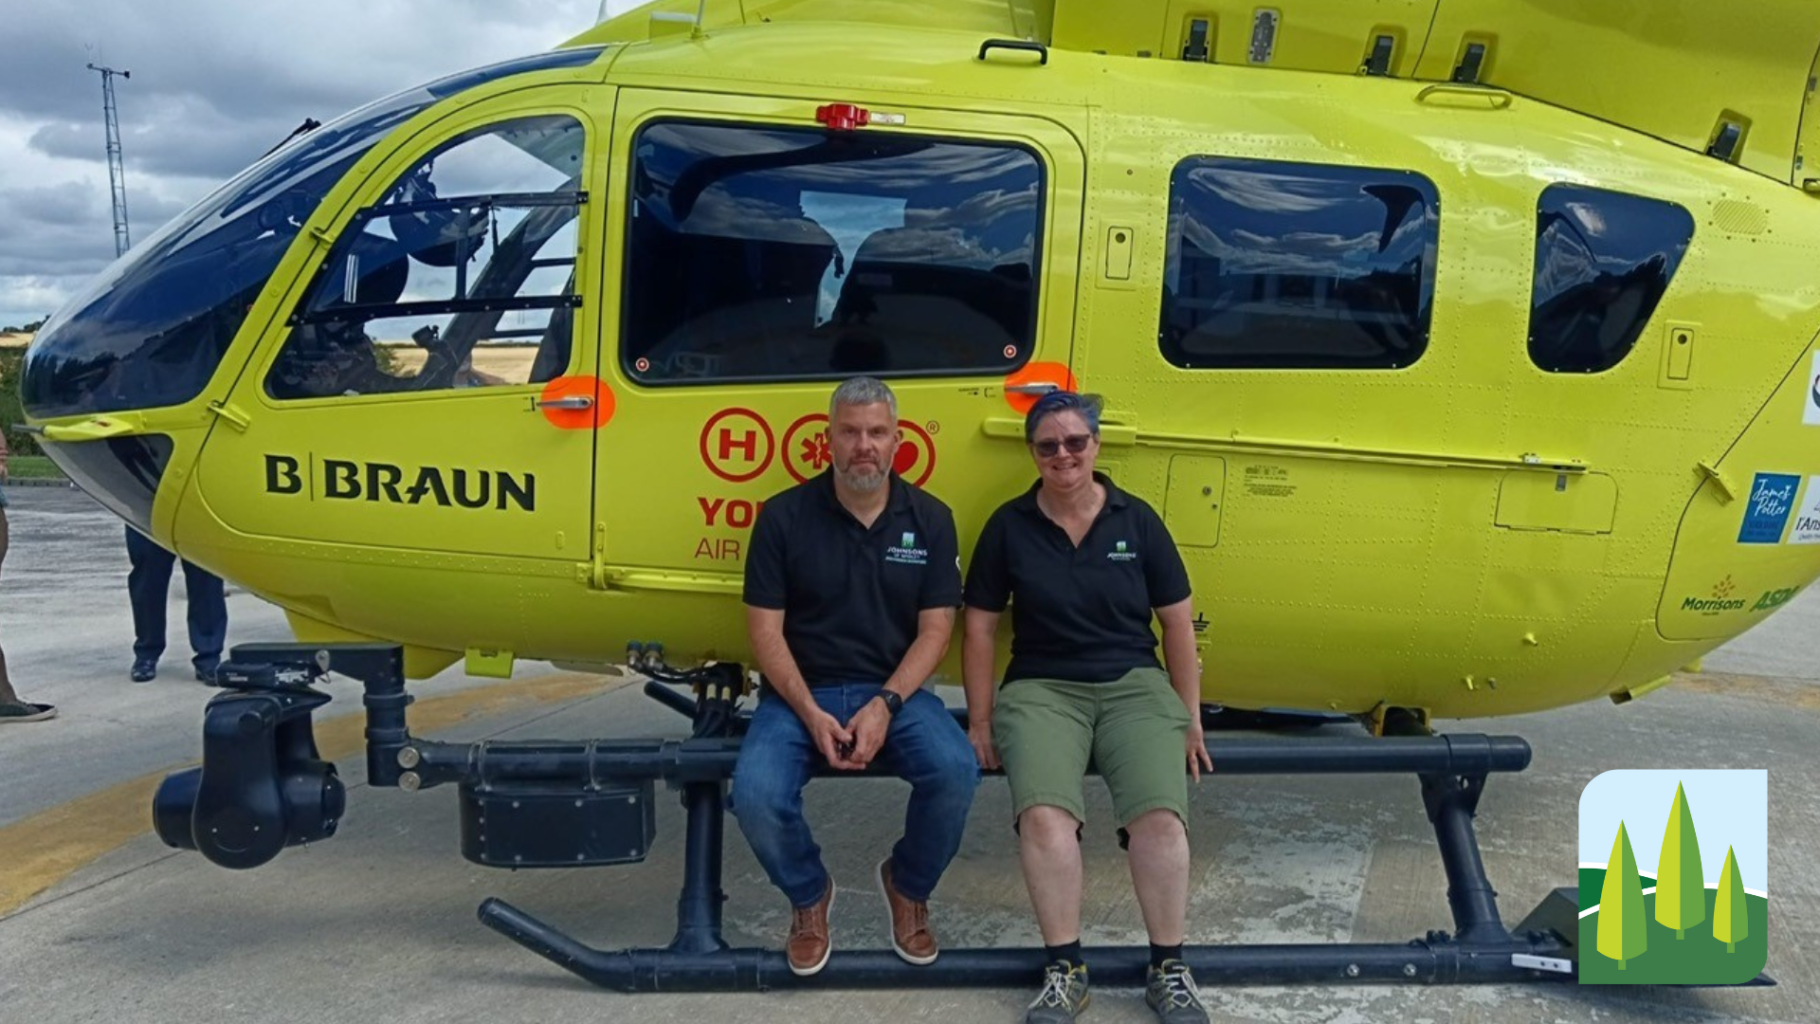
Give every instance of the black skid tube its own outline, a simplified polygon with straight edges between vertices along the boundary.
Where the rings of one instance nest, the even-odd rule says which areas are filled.
[[[565,780],[650,779],[674,783],[720,781],[730,777],[739,752],[739,739],[491,742],[456,744],[411,739],[407,760],[421,789],[443,784],[511,780]],[[1532,749],[1521,737],[1467,734],[1408,738],[1326,737],[1279,739],[1217,736],[1206,743],[1215,764],[1215,776],[1271,774],[1367,774],[1468,775],[1521,771],[1529,765]],[[822,773],[851,778],[857,773]],[[867,774],[886,774],[881,767]]]
[[[1040,949],[949,949],[931,966],[912,966],[887,950],[835,951],[821,973],[805,979],[790,972],[783,952],[750,948],[695,954],[657,948],[604,951],[587,946],[497,898],[487,899],[477,911],[481,923],[596,985],[623,992],[704,991],[758,991],[783,988],[1028,987],[1041,978],[1045,952]],[[1327,944],[1184,947],[1184,956],[1201,986],[1228,985],[1513,982],[1572,977],[1512,966],[1512,954],[1559,956],[1560,944],[1541,938],[1493,943]],[[1149,951],[1140,947],[1102,947],[1083,951],[1096,985],[1142,986]]]

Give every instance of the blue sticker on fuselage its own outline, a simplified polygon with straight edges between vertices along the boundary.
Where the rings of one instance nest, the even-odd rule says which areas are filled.
[[[1738,542],[1744,544],[1776,544],[1780,542],[1794,505],[1800,482],[1799,475],[1760,473],[1755,476],[1750,497],[1747,502]]]

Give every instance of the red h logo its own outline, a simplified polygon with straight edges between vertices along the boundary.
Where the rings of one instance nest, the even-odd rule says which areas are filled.
[[[730,428],[723,428],[719,431],[718,452],[717,461],[724,461],[730,458],[735,450],[741,451],[744,462],[757,461],[759,436],[755,430],[745,430],[736,437],[734,430]]]

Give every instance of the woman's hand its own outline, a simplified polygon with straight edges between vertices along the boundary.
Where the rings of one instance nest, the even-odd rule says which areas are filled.
[[[1194,780],[1198,783],[1203,768],[1210,773],[1214,771],[1214,764],[1210,754],[1205,747],[1205,737],[1203,725],[1199,722],[1197,714],[1188,729],[1185,742],[1185,753],[1189,771]]]
[[[990,719],[969,723],[968,736],[982,770],[998,770],[1001,764],[993,737],[993,729]]]

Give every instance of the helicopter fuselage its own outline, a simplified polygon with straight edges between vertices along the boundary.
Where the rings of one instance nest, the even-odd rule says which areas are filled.
[[[971,31],[777,23],[569,51],[320,129],[289,144],[135,252],[44,328],[28,359],[24,394],[50,454],[123,517],[191,560],[286,608],[301,640],[398,640],[416,676],[468,657],[470,672],[506,672],[513,658],[609,663],[634,643],[662,642],[668,657],[749,660],[740,605],[743,546],[764,500],[828,467],[821,431],[834,381],[866,372],[893,384],[904,437],[895,469],[954,508],[965,560],[989,512],[1034,482],[1021,413],[1048,386],[1074,386],[1106,397],[1100,468],[1163,514],[1191,572],[1206,698],[1233,705],[1361,712],[1390,705],[1456,718],[1519,713],[1644,690],[1772,613],[1820,574],[1819,204],[1788,184],[1638,132],[1494,88],[1065,52],[986,48]]]

